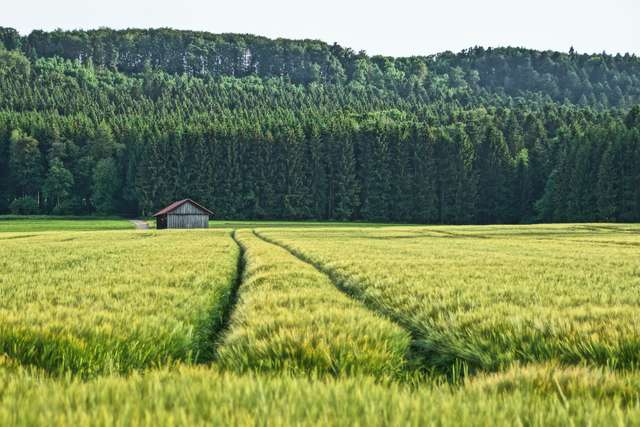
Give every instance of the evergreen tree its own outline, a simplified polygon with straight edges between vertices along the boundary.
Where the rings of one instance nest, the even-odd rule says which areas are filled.
[[[609,142],[602,157],[598,173],[597,200],[599,218],[606,221],[616,221],[619,217],[620,213],[621,185],[621,152],[619,142],[615,139]]]
[[[50,208],[53,213],[58,214],[69,213],[71,192],[74,184],[74,180],[72,174],[64,166],[61,160],[55,158],[51,163],[43,185],[43,191],[46,203]]]
[[[113,158],[107,158],[99,160],[95,168],[93,179],[93,187],[92,202],[95,207],[97,212],[103,214],[112,214],[116,212],[118,208],[118,197],[120,190],[120,179],[117,167]]]
[[[517,216],[509,211],[509,182],[512,169],[512,164],[507,147],[501,132],[493,126],[488,126],[484,140],[478,145],[475,168],[478,176],[478,205],[477,209],[478,219],[481,223],[492,223],[513,221]]]
[[[19,130],[14,130],[11,134],[10,142],[9,163],[9,179],[11,195],[14,198],[25,196],[29,196],[35,199],[39,202],[41,189],[43,178],[43,160],[38,141]]]

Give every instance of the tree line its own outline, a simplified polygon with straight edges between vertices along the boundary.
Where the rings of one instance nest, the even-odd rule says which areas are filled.
[[[26,213],[147,215],[174,200],[190,196],[215,210],[220,217],[242,219],[305,219],[387,221],[426,223],[521,223],[541,221],[640,221],[640,109],[638,103],[638,60],[635,56],[583,55],[528,51],[521,49],[479,49],[422,58],[381,58],[313,41],[270,40],[259,37],[156,30],[146,30],[33,33],[25,38],[7,28],[0,30],[0,212]],[[183,68],[192,61],[184,56],[193,43],[222,55],[200,67]],[[222,42],[245,49],[244,62],[220,47]],[[313,69],[314,78],[301,78],[300,69]]]
[[[8,50],[19,50],[33,61],[39,58],[62,58],[126,73],[142,73],[147,66],[177,75],[277,78],[283,77],[296,84],[317,83],[375,87],[408,96],[416,96],[428,101],[434,101],[433,91],[440,97],[446,89],[467,88],[475,96],[490,95],[524,97],[540,94],[555,102],[568,103],[604,108],[617,107],[628,108],[640,102],[640,58],[634,55],[580,54],[571,49],[568,53],[512,48],[471,48],[458,53],[446,52],[434,55],[403,58],[372,56],[335,44],[331,45],[315,40],[270,39],[251,35],[180,31],[167,28],[115,30],[109,29],[45,32],[38,29],[23,37],[13,28],[0,27],[0,43]]]
[[[550,110],[539,113],[480,109],[462,112],[448,124],[429,125],[412,120],[397,110],[364,114],[292,117],[260,122],[231,118],[222,122],[211,116],[189,122],[168,119],[153,123],[143,117],[132,116],[117,123],[95,123],[80,116],[0,113],[0,154],[5,208],[24,213],[104,213],[146,214],[176,199],[192,197],[213,208],[222,217],[244,219],[258,218],[393,221],[429,223],[510,223],[544,221],[636,221],[640,219],[640,108],[635,108],[622,118],[601,113],[590,118],[585,112]]]

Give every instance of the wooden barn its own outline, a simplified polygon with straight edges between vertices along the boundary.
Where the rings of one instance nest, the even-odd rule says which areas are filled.
[[[190,199],[184,199],[173,203],[153,215],[156,219],[157,229],[171,229],[176,228],[180,229],[203,228],[208,228],[209,219],[213,212]]]

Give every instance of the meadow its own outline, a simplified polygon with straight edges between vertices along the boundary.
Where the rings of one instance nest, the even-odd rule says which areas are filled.
[[[26,218],[8,215],[0,215],[0,233],[9,232],[30,232],[53,231],[87,231],[110,230],[121,230],[132,229],[133,225],[129,221],[119,218],[103,218],[81,217],[74,218],[64,217],[43,217],[35,216]]]
[[[461,227],[250,223],[230,223],[207,230],[108,230],[95,223],[93,231],[29,231],[0,233],[0,425],[277,425],[455,426],[640,425],[640,318],[640,226],[610,224]]]

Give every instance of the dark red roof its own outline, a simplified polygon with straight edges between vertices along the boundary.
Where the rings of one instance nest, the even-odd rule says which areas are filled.
[[[166,214],[178,208],[184,204],[188,202],[194,205],[210,215],[213,215],[213,212],[199,204],[190,199],[182,199],[184,200],[177,201],[162,209],[154,214],[152,215],[155,217],[161,215]]]

